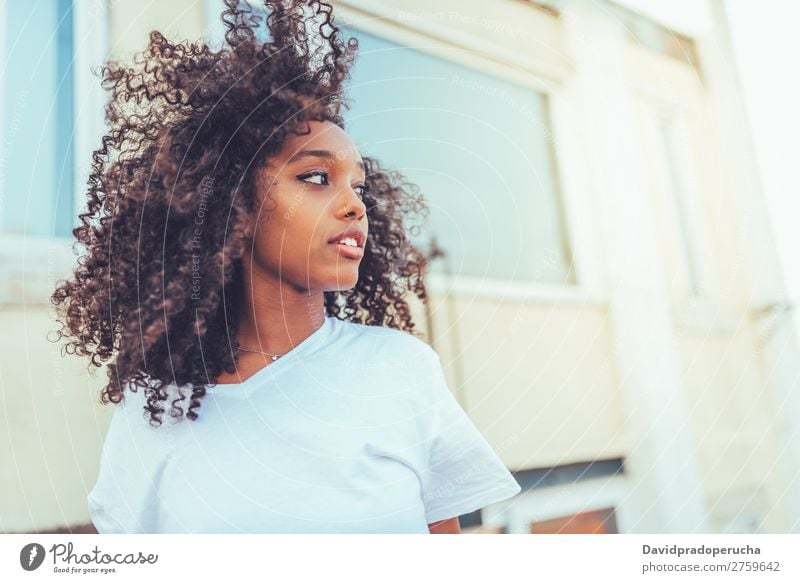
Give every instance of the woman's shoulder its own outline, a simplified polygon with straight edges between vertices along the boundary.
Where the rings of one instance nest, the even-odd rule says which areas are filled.
[[[340,336],[339,349],[329,355],[344,363],[351,363],[363,371],[372,368],[378,369],[382,376],[393,375],[410,381],[418,377],[425,379],[435,372],[438,364],[438,355],[426,341],[411,332],[394,328],[348,322],[343,326],[347,330]]]
[[[358,341],[374,349],[381,348],[390,348],[419,354],[421,356],[429,356],[433,350],[428,343],[419,336],[417,332],[412,332],[400,329],[377,325],[372,325],[340,320],[342,327],[345,331],[344,335],[350,339]]]

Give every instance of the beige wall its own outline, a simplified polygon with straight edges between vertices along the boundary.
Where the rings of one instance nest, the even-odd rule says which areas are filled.
[[[88,522],[86,496],[96,480],[102,444],[112,410],[99,405],[99,392],[106,375],[100,370],[94,377],[87,372],[86,361],[73,357],[61,357],[60,346],[48,341],[48,334],[58,328],[43,306],[30,305],[25,307],[0,306],[0,405],[0,423],[4,437],[0,442],[0,493],[0,528],[7,532],[51,529],[61,526]]]
[[[740,332],[732,334],[681,334],[681,347],[691,412],[687,429],[691,430],[700,460],[705,494],[714,515],[723,519],[735,513],[749,514],[758,513],[765,515],[769,532],[787,532],[791,525],[783,496],[784,487],[776,471],[782,446],[774,437],[773,404],[766,393],[759,355],[752,342],[752,323],[745,321]]]
[[[472,419],[511,469],[539,468],[588,460],[620,457],[625,454],[624,411],[617,388],[607,315],[602,308],[551,307],[543,305],[521,308],[517,302],[463,297],[453,298],[451,307],[445,307],[443,297],[437,296],[432,301],[436,334],[435,347],[447,367],[448,381]],[[456,335],[461,346],[452,346]]]

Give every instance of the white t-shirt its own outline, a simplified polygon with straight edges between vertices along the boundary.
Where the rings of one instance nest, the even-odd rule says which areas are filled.
[[[117,406],[103,447],[99,477],[88,497],[91,518],[99,533],[428,533],[427,524],[468,513],[518,494],[521,488],[448,390],[438,354],[423,341],[406,332],[327,318],[322,326],[285,355],[239,384],[208,386],[195,422],[182,417],[177,423],[164,411],[160,428],[152,427],[144,416],[144,389],[125,393],[127,399]],[[191,392],[184,388],[184,412]]]

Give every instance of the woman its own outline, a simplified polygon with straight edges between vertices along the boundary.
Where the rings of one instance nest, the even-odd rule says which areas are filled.
[[[173,44],[156,30],[133,68],[112,63],[103,67],[103,84],[111,93],[106,115],[110,129],[94,156],[88,207],[74,233],[86,250],[71,280],[60,283],[51,300],[60,310],[68,352],[89,356],[96,367],[110,360],[101,402],[118,404],[103,449],[99,479],[87,498],[92,519],[99,532],[459,532],[458,516],[518,493],[519,486],[449,392],[437,354],[416,335],[405,293],[409,291],[425,302],[424,257],[408,240],[406,220],[426,209],[411,185],[357,150],[341,119],[342,89],[357,50],[355,38],[342,43],[327,3],[265,2],[267,40],[262,39],[261,20],[246,2],[227,0],[225,44],[217,51],[204,44]],[[171,424],[161,420],[168,401]]]

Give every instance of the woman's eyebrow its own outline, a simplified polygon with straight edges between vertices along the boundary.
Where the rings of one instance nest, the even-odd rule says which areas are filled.
[[[299,159],[309,157],[317,157],[329,159],[335,159],[336,155],[332,151],[326,150],[310,149],[312,150],[301,150],[291,156],[287,162],[289,164]],[[365,167],[362,161],[357,161],[358,167],[363,171],[365,171]]]

